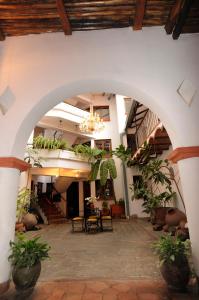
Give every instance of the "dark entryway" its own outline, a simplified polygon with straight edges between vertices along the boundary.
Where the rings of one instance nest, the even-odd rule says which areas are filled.
[[[78,182],[72,182],[68,189],[67,190],[67,210],[68,218],[72,218],[79,215],[79,186]]]

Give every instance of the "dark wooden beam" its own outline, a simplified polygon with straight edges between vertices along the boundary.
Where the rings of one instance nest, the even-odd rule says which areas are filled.
[[[165,27],[165,30],[167,34],[171,34],[173,30],[176,23],[178,17],[181,10],[182,5],[183,1],[184,0],[176,0],[175,3],[171,9],[170,13],[167,20]]]
[[[173,31],[173,32],[172,36],[174,40],[178,39],[182,31],[184,25],[186,21],[186,19],[189,13],[191,7],[193,3],[193,0],[185,0],[184,3],[183,7],[182,8],[176,25]]]
[[[64,2],[64,0],[56,0],[58,14],[59,14],[61,21],[64,33],[66,34],[64,35],[71,35],[72,33],[72,31],[69,19],[65,9]]]
[[[143,110],[135,114],[135,118],[136,117],[141,114],[144,113],[150,109],[146,109],[144,110]]]
[[[4,41],[5,40],[5,36],[1,28],[0,31],[0,41]]]
[[[133,30],[140,30],[142,29],[142,25],[144,17],[146,4],[147,0],[137,0],[136,3],[135,17],[134,19]]]

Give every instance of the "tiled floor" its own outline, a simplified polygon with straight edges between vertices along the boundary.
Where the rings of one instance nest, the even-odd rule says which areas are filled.
[[[50,253],[51,259],[43,262],[40,280],[46,280],[48,281],[60,279],[81,279],[94,278],[119,279],[137,279],[141,278],[154,279],[161,279],[159,271],[158,258],[155,256],[151,247],[156,238],[159,233],[153,231],[151,224],[146,221],[140,220],[124,221],[115,221],[113,225],[114,229],[113,232],[104,232],[95,234],[75,233],[71,233],[71,224],[50,225],[37,232],[28,232],[27,235],[30,236],[41,235],[42,239],[48,241],[52,248]]]
[[[7,295],[2,296],[1,300],[24,300],[28,299],[33,300],[195,300],[199,299],[199,296],[188,294],[173,294],[167,290],[166,286],[162,281],[142,280],[121,280],[117,281],[109,280],[89,280],[77,281],[75,280],[71,281],[41,282],[38,284],[33,293],[30,297],[20,295],[16,296],[13,288],[11,288]]]
[[[75,233],[71,234],[71,224],[66,224],[45,226],[42,230],[35,232],[28,232],[27,236],[31,237],[37,235],[41,235],[43,240],[48,241],[52,248],[50,253],[51,259],[42,263],[42,272],[38,283],[33,294],[29,297],[16,294],[12,285],[10,289],[4,296],[0,297],[3,300],[21,300],[25,299],[38,300],[145,300],[194,300],[199,299],[199,296],[195,296],[191,294],[173,294],[168,291],[159,273],[158,260],[151,247],[152,244],[160,233],[153,231],[151,226],[148,222],[141,220],[134,220],[132,221],[118,221],[114,222],[114,231],[95,234]]]

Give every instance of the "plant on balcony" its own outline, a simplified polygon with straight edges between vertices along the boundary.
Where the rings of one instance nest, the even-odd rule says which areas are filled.
[[[90,178],[89,176],[90,181],[95,181],[97,178],[99,173],[100,177],[100,183],[103,187],[106,183],[109,177],[113,179],[117,178],[117,173],[114,159],[105,157],[107,153],[105,150],[98,149],[96,148],[92,148],[89,146],[80,144],[74,147],[74,153],[77,155],[81,155],[87,158],[89,160],[87,161],[91,163],[91,169]]]
[[[124,145],[120,144],[113,152],[113,154],[119,158],[124,162],[127,162],[132,159],[131,158],[132,153],[131,149],[125,147]]]
[[[51,138],[44,137],[40,135],[33,139],[33,147],[37,149],[58,150],[57,149],[65,150],[69,148],[67,143],[66,141],[61,139]]]

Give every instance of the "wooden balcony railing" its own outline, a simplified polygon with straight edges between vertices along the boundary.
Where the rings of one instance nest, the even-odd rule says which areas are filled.
[[[137,148],[140,148],[150,135],[160,122],[159,118],[152,112],[149,109],[147,113],[145,116],[136,132],[136,136]]]

